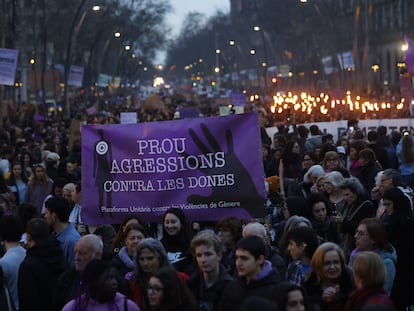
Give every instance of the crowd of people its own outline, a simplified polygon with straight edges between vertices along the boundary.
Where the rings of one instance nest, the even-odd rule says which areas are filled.
[[[65,122],[44,121],[33,124],[22,119],[17,123],[8,122],[0,133],[0,237],[2,242],[0,250],[0,310],[161,310],[204,310],[251,310],[255,309],[292,311],[345,310],[405,310],[414,304],[411,288],[414,272],[411,266],[414,259],[414,247],[409,244],[414,232],[413,208],[414,184],[414,142],[412,133],[387,133],[385,126],[371,131],[365,137],[354,121],[353,130],[334,143],[332,134],[323,135],[315,124],[309,127],[299,126],[292,132],[279,131],[272,139],[262,130],[263,168],[268,192],[266,217],[259,219],[242,219],[227,217],[215,222],[189,222],[181,209],[171,208],[166,211],[160,224],[142,222],[138,215],[126,218],[122,224],[85,225],[82,220],[81,157],[80,141],[71,139],[69,127]],[[99,118],[89,118],[87,122],[101,122]]]

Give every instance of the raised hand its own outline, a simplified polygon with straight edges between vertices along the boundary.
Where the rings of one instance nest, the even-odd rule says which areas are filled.
[[[200,171],[207,176],[214,178],[214,180],[221,180],[226,182],[224,186],[219,183],[211,188],[211,194],[207,196],[196,194],[190,195],[187,199],[188,202],[193,204],[204,203],[208,204],[213,202],[218,205],[222,202],[226,202],[231,205],[224,207],[237,207],[246,209],[252,217],[260,217],[264,215],[265,209],[264,204],[265,198],[260,196],[248,171],[243,165],[234,151],[234,145],[232,132],[226,129],[226,136],[227,152],[225,152],[216,139],[215,139],[206,125],[203,122],[200,126],[207,142],[209,146],[206,145],[201,138],[197,135],[193,129],[189,129],[189,133],[196,146],[203,154],[223,152],[224,165],[220,167],[212,167],[200,168]],[[182,154],[186,157],[190,156],[187,154]]]

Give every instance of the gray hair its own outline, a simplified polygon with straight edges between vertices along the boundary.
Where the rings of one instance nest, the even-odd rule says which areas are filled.
[[[159,240],[152,238],[144,238],[138,245],[136,250],[135,261],[135,269],[133,278],[137,281],[142,281],[142,278],[145,277],[140,266],[139,261],[139,257],[142,251],[145,249],[152,251],[155,255],[159,259],[160,267],[171,267],[165,248]]]
[[[103,252],[103,247],[104,247],[102,239],[97,235],[95,234],[88,234],[83,236],[78,240],[81,242],[87,243],[91,248],[91,249],[95,254],[99,253],[102,254]]]
[[[397,170],[391,168],[383,170],[383,174],[382,177],[387,179],[391,179],[392,181],[393,186],[400,186],[403,184],[401,176],[401,173]]]
[[[66,183],[62,189],[63,190],[69,190],[67,191],[72,192],[75,188],[75,184],[73,183],[67,183],[67,185]]]
[[[263,235],[259,237],[263,239],[265,238],[267,234],[266,229],[263,224],[262,224],[258,222],[250,222],[245,225],[242,232],[242,236],[245,237],[249,235],[256,235],[258,234],[253,234],[250,232],[248,232],[254,230],[254,233],[259,233],[259,232]]]
[[[325,174],[324,168],[320,165],[312,165],[305,174],[303,180],[307,183],[311,182],[310,177],[311,176],[315,176],[313,177],[317,178]]]
[[[337,171],[334,171],[330,172],[325,175],[325,179],[326,179],[332,184],[334,188],[339,189],[340,185],[343,184],[343,183],[345,179],[341,173]]]
[[[354,177],[349,177],[351,178],[346,178],[342,184],[340,185],[340,189],[345,190],[343,189],[348,189],[353,193],[357,194],[357,196],[362,196],[366,194],[366,190],[365,189],[361,183],[358,178]]]

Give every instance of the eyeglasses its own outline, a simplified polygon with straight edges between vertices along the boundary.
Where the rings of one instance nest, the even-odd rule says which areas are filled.
[[[365,236],[367,233],[363,231],[356,231],[355,234],[355,236]]]
[[[149,292],[151,291],[156,293],[160,293],[163,289],[163,287],[155,286],[149,286],[145,289]]]

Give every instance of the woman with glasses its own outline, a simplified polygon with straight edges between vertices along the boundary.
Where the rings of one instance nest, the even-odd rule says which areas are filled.
[[[337,171],[341,173],[344,177],[349,177],[350,175],[348,171],[344,166],[341,160],[340,159],[338,152],[334,151],[329,151],[327,152],[326,152],[322,162],[322,166],[324,169],[326,173],[332,172],[333,171]]]
[[[311,151],[305,151],[302,156],[302,165],[303,169],[302,169],[300,181],[303,181],[304,176],[312,166],[318,164],[318,158],[315,152]]]
[[[133,299],[140,308],[144,310],[149,310],[149,303],[145,294],[144,296],[144,291],[148,284],[149,279],[160,269],[164,267],[173,268],[168,259],[165,249],[159,240],[152,238],[146,238],[139,243],[136,250],[135,263],[135,268],[134,272],[126,277],[130,282],[130,288]],[[186,281],[189,279],[188,275],[180,272],[175,272],[182,279]]]
[[[146,293],[149,303],[150,309],[147,310],[156,311],[193,311],[197,310],[196,303],[187,286],[172,267],[165,267],[158,270],[154,275],[150,277],[148,284],[146,287]]]
[[[331,311],[338,311],[343,309],[349,294],[354,289],[354,284],[351,270],[346,266],[345,255],[343,251],[337,244],[330,242],[326,242],[318,247],[312,257],[311,264],[311,270],[308,277],[303,285],[307,292],[311,303],[313,306],[313,310]]]
[[[369,251],[376,252],[382,259],[386,268],[387,276],[384,285],[384,289],[387,294],[390,295],[394,280],[396,271],[397,255],[396,251],[392,245],[388,241],[386,228],[383,222],[376,218],[366,218],[361,221],[355,233],[356,248],[352,252],[350,257],[349,266],[352,270],[356,256],[362,252]]]

